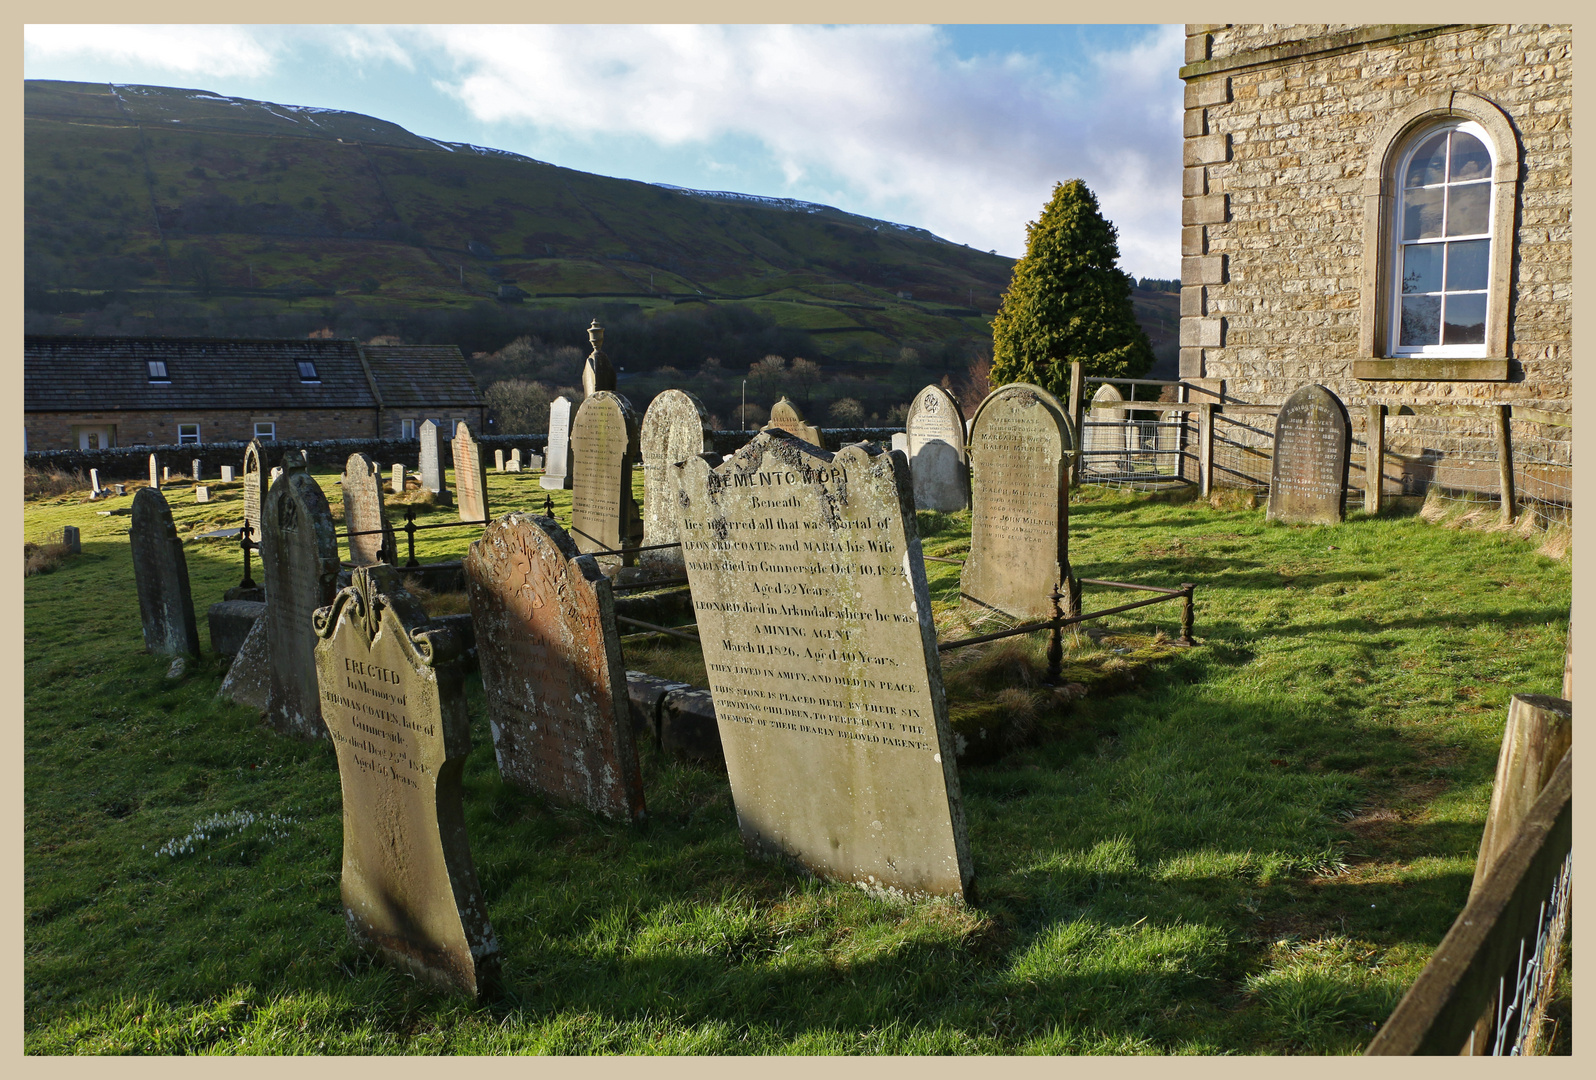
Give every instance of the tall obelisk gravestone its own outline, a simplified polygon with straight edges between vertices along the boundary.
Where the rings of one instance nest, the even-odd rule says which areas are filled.
[[[1346,486],[1350,462],[1351,429],[1347,409],[1335,394],[1316,383],[1296,390],[1281,406],[1276,419],[1267,520],[1315,524],[1335,524],[1344,520]]]
[[[271,661],[267,720],[277,732],[305,739],[320,738],[325,732],[316,691],[315,636],[310,622],[314,611],[332,602],[340,566],[336,533],[328,502],[313,476],[291,455],[287,469],[269,489],[262,510],[261,562],[267,598],[266,619],[268,651]]]
[[[643,546],[674,543],[680,539],[681,463],[704,454],[711,437],[705,408],[694,395],[680,389],[666,389],[656,396],[646,411],[641,424],[639,439],[644,473]],[[640,553],[640,563],[644,568],[663,574],[681,574],[684,559],[679,546]]]
[[[185,557],[166,498],[157,488],[138,489],[133,499],[130,524],[130,544],[143,633],[147,650],[152,653],[200,655],[200,646]]]

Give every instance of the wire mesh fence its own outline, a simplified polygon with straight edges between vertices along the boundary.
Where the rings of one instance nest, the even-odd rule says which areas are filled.
[[[1494,1013],[1494,1036],[1485,1052],[1495,1056],[1532,1056],[1542,1051],[1552,1038],[1543,1030],[1557,975],[1560,969],[1570,920],[1572,857],[1571,850],[1563,862],[1550,894],[1541,904],[1534,933],[1520,940],[1514,975],[1500,978]]]

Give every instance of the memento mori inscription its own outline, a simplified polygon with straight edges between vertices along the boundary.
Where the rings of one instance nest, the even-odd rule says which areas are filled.
[[[682,527],[686,564],[734,800],[745,845],[755,855],[786,857],[819,876],[910,895],[965,895],[972,875],[931,611],[906,471],[890,452],[873,455],[852,445],[834,455],[779,432],[766,432],[713,470],[700,458],[686,462]]]
[[[668,389],[655,396],[645,413],[640,429],[640,444],[644,470],[643,543],[646,547],[680,540],[678,523],[681,511],[681,470],[676,465],[704,453],[709,434],[706,411],[697,398],[684,390]],[[645,568],[662,573],[682,572],[683,559],[680,547],[641,552],[640,561]]]
[[[642,524],[632,491],[631,463],[638,451],[638,424],[628,400],[610,391],[598,391],[582,402],[572,427],[572,490],[571,533],[579,550],[586,552],[611,551],[641,543]],[[602,556],[600,565],[610,569],[621,564],[621,556]],[[636,561],[636,554],[623,557],[628,566]]]
[[[459,519],[466,522],[481,523],[488,519],[489,509],[485,469],[478,444],[472,437],[467,424],[462,422],[457,425],[452,443],[458,504]]]
[[[463,814],[461,776],[470,745],[468,716],[457,658],[464,648],[449,630],[431,625],[417,602],[406,593],[393,567],[356,568],[352,586],[339,592],[331,605],[314,612],[316,676],[324,719],[336,751],[343,799],[344,844],[341,889],[347,929],[359,945],[437,985],[477,997],[496,974],[499,949],[474,872]]]
[[[1314,384],[1296,390],[1281,407],[1277,415],[1267,518],[1300,523],[1333,524],[1343,521],[1351,439],[1350,421],[1343,403],[1327,388]]]
[[[591,556],[580,555],[568,535],[552,519],[513,513],[491,524],[465,556],[464,565],[489,718],[500,772],[513,785],[623,821],[643,818],[644,800],[610,585]]]
[[[969,506],[968,467],[965,449],[965,428],[962,413],[956,400],[939,386],[931,385],[921,390],[912,403],[906,421],[907,453],[910,463],[916,508],[953,512],[965,509]]]
[[[267,720],[280,733],[307,739],[320,738],[325,732],[316,691],[315,636],[311,626],[314,612],[332,602],[340,566],[335,528],[327,501],[315,479],[303,469],[292,468],[271,485],[262,508],[261,561],[267,600],[266,622],[271,669]]]
[[[351,563],[355,565],[369,565],[382,561],[395,563],[397,550],[393,530],[384,506],[380,468],[364,453],[354,453],[347,460],[341,484],[345,526]]]
[[[569,489],[572,485],[570,474],[570,438],[572,403],[562,395],[555,398],[551,404],[544,472],[540,480],[540,487],[551,490]]]
[[[1067,417],[1060,403],[1046,390],[1027,384],[1009,384],[991,393],[977,410],[971,424],[972,527],[970,552],[960,577],[963,598],[1019,619],[1052,617],[1051,590],[1068,582],[1068,498],[1065,467],[1074,442]]]
[[[147,650],[152,653],[200,655],[200,647],[185,556],[166,498],[157,488],[138,489],[133,500],[130,525],[130,544],[144,638]]]

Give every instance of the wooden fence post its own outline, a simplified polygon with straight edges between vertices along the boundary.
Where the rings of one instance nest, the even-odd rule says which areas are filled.
[[[1071,488],[1078,488],[1081,482],[1084,442],[1084,433],[1082,428],[1084,412],[1084,373],[1082,361],[1071,361],[1070,390],[1070,410],[1076,444],[1071,458],[1069,480]]]
[[[1496,406],[1497,444],[1499,467],[1502,523],[1509,526],[1514,521],[1516,514],[1510,422],[1510,407],[1504,404]]]
[[[1378,515],[1383,507],[1383,464],[1385,444],[1385,406],[1372,400],[1368,405],[1366,436],[1366,453],[1364,505],[1367,514]]]
[[[1204,498],[1211,497],[1213,484],[1214,442],[1214,415],[1215,407],[1211,402],[1200,403],[1199,414],[1199,473],[1200,495]]]

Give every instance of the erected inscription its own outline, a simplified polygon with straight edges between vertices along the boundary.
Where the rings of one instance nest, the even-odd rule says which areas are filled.
[[[895,456],[851,445],[835,455],[781,432],[766,431],[715,469],[696,457],[684,465],[683,547],[699,631],[741,832],[750,853],[791,859],[818,876],[909,895],[966,895],[972,876],[935,636],[906,470]]]
[[[1315,384],[1299,388],[1284,403],[1277,414],[1267,519],[1299,523],[1334,524],[1344,520],[1346,483],[1348,478],[1351,437],[1350,421],[1343,403],[1328,388]]]
[[[824,433],[817,427],[806,422],[798,406],[784,396],[771,408],[769,421],[763,430],[784,430],[816,446],[823,447]]]

